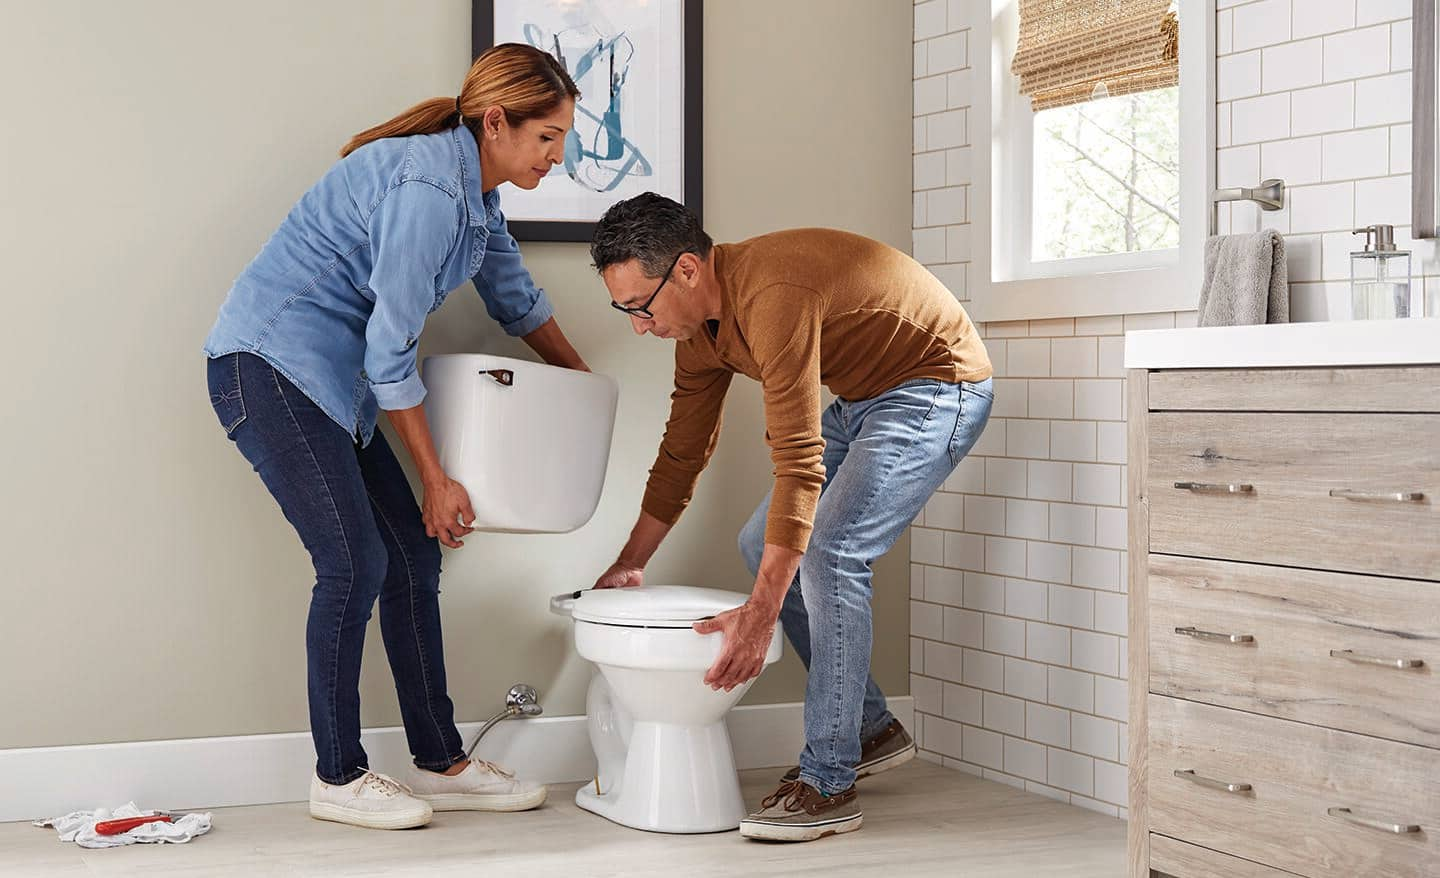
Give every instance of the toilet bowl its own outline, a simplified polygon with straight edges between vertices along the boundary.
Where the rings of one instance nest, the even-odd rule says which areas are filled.
[[[698,833],[734,830],[746,815],[725,717],[750,687],[752,680],[728,692],[712,689],[702,680],[721,652],[724,635],[695,633],[691,624],[744,604],[746,595],[722,590],[679,586],[648,586],[635,588],[579,591],[552,598],[551,611],[573,618],[576,652],[597,666],[587,694],[587,725],[598,768],[595,780],[576,792],[576,805],[622,825],[643,830],[672,833]],[[782,651],[780,630],[777,624],[764,659],[766,668],[779,659]]]
[[[552,600],[551,610],[573,617],[576,650],[597,667],[587,698],[587,726],[599,769],[595,781],[576,793],[577,805],[623,825],[651,831],[689,833],[732,830],[746,815],[724,717],[749,688],[750,682],[728,692],[712,690],[702,680],[722,650],[723,634],[696,634],[691,623],[742,605],[746,595],[713,589],[664,586],[569,593]],[[442,468],[468,490],[477,531],[520,533],[568,532],[584,525],[596,511],[606,471],[618,397],[618,385],[608,377],[482,353],[427,356],[422,373],[427,392],[425,411]],[[780,659],[781,639],[778,624],[765,657],[766,666]]]

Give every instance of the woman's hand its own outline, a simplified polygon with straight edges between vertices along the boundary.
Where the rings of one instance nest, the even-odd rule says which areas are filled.
[[[547,364],[587,372],[592,371],[571,344],[553,317],[539,327],[522,338]]]
[[[426,528],[427,535],[438,538],[443,545],[452,548],[460,548],[464,544],[458,539],[474,531],[470,524],[476,519],[466,489],[458,482],[442,474],[434,480],[425,482],[422,506],[422,515]]]
[[[643,568],[627,564],[621,561],[617,561],[608,568],[596,581],[594,588],[601,589],[636,587],[643,585]]]

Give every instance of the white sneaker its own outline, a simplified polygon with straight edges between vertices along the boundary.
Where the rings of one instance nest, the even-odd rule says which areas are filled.
[[[323,782],[318,776],[313,776],[310,787],[309,810],[313,818],[377,829],[402,829],[422,826],[430,822],[434,813],[430,804],[412,795],[407,787],[380,773],[368,772],[346,785],[334,785]]]
[[[472,759],[460,773],[451,776],[411,766],[405,776],[415,796],[427,802],[437,811],[467,810],[486,811],[522,811],[537,807],[545,801],[548,791],[543,785],[517,780],[514,774],[490,762]]]

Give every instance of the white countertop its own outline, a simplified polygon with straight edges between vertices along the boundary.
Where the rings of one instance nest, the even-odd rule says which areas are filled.
[[[1411,318],[1375,321],[1343,321],[1131,331],[1125,334],[1125,368],[1172,369],[1440,364],[1440,318]]]

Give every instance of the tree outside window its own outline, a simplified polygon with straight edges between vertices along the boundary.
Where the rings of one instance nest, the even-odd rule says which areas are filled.
[[[1032,259],[1037,262],[1098,255],[1173,248],[1179,245],[1179,196],[1178,87],[1169,87],[1043,110],[1034,115]]]

